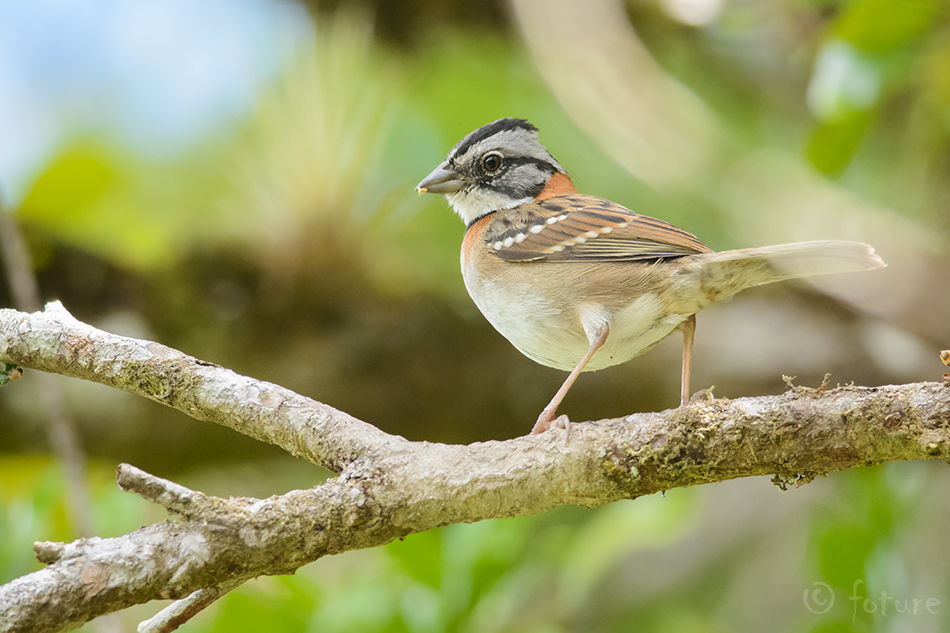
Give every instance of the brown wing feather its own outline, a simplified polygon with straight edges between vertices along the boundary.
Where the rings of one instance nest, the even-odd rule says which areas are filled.
[[[569,195],[556,197],[496,213],[484,235],[490,250],[506,261],[629,261],[671,258],[712,251],[694,236],[663,221],[639,214],[607,200],[586,195]]]

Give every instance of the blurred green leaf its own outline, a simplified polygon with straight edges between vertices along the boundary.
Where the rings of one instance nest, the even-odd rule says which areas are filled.
[[[314,611],[320,603],[321,589],[304,577],[283,576],[263,579],[244,586],[226,595],[215,609],[210,625],[204,622],[205,617],[201,617],[189,626],[195,626],[197,631],[258,631],[291,632],[312,630],[309,624]]]
[[[887,52],[913,41],[925,34],[942,14],[946,16],[947,8],[946,3],[929,0],[859,0],[845,4],[845,8],[836,21],[833,31],[837,36],[847,40],[864,51],[876,53]]]
[[[832,585],[850,588],[856,579],[864,578],[866,563],[876,543],[876,535],[861,524],[836,524],[823,531],[820,537],[819,558],[822,574]]]
[[[442,557],[442,545],[443,539],[441,530],[431,530],[423,533],[410,535],[387,546],[387,551],[405,572],[413,579],[432,588],[437,588],[441,585]]]
[[[342,587],[336,587],[332,593],[328,594],[320,609],[313,614],[312,619],[314,625],[312,630],[336,633],[357,633],[363,631],[403,630],[399,623],[401,588],[377,580],[367,583],[356,582]]]
[[[135,192],[149,175],[149,168],[137,159],[100,144],[78,143],[62,150],[50,163],[24,199],[17,212],[18,218],[31,225],[40,227],[63,242],[102,256],[123,266],[134,268],[149,268],[171,263],[174,246],[171,240],[177,224]]]
[[[871,115],[866,112],[852,112],[832,122],[818,125],[812,134],[807,147],[807,156],[810,163],[820,172],[832,176],[839,175],[848,167],[861,145],[864,133],[870,123]]]
[[[827,123],[838,123],[847,119],[857,113],[867,112],[877,103],[882,91],[881,67],[878,61],[868,57],[843,40],[833,40],[825,43],[816,60],[814,73],[807,92],[809,107],[818,119]]]
[[[426,588],[409,588],[404,599],[420,601],[422,617],[408,616],[407,621],[413,620],[413,630],[441,630],[448,626],[454,627],[467,620],[482,600],[492,601],[502,578],[517,566],[523,555],[534,521],[531,517],[485,521],[468,525],[455,525],[421,534],[411,535],[388,546],[387,550],[397,563],[414,579],[422,583]],[[433,613],[438,613],[439,628],[434,629],[427,628],[433,625]]]

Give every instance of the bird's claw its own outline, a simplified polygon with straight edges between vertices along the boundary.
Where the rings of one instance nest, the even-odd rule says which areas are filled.
[[[565,429],[566,437],[569,437],[571,423],[567,415],[563,414],[553,419],[549,416],[542,414],[530,432],[531,435],[539,434],[547,431],[553,428]]]

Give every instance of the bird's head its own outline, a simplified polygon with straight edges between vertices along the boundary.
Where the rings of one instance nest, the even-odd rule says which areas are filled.
[[[472,132],[459,141],[448,154],[445,160],[417,186],[417,192],[444,194],[448,202],[467,225],[489,213],[522,205],[539,198],[553,177],[559,175],[558,180],[573,189],[566,172],[539,141],[537,128],[524,119],[504,118],[488,124]]]

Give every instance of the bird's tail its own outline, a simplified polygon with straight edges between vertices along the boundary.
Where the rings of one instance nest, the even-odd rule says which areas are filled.
[[[710,253],[693,256],[702,261],[702,286],[712,301],[724,299],[750,287],[785,280],[826,274],[863,271],[887,266],[869,245],[857,242],[841,241],[812,241]]]

